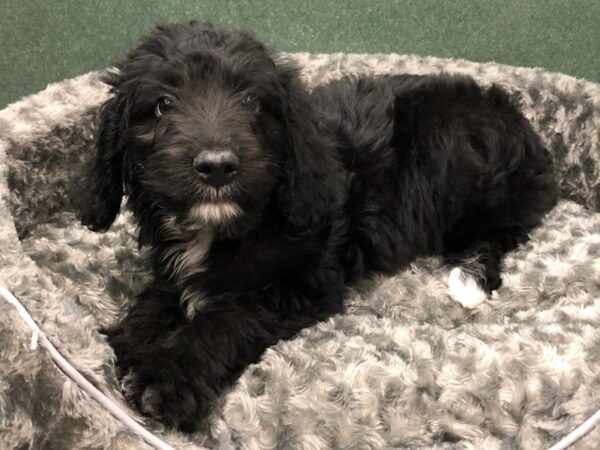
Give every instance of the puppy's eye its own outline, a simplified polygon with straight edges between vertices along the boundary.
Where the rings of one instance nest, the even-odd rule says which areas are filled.
[[[245,106],[252,107],[258,107],[258,95],[254,94],[247,94],[242,97],[241,103]]]
[[[155,113],[156,117],[160,117],[165,113],[171,109],[172,109],[174,105],[174,99],[168,96],[162,96],[157,102],[155,109]]]

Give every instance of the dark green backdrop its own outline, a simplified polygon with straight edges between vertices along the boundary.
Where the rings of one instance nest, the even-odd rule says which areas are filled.
[[[254,30],[260,37],[286,51],[337,52],[392,52],[465,58],[477,61],[492,61],[523,66],[538,66],[600,82],[600,0],[510,0],[502,1],[462,0],[368,1],[346,0],[266,0],[262,1],[246,0],[151,0],[145,1],[123,0],[2,0],[0,11],[0,108],[24,95],[40,90],[48,83],[108,66],[155,23],[198,18],[229,26],[242,26]]]

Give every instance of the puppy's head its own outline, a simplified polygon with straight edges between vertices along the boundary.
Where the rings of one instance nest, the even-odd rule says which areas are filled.
[[[309,229],[326,215],[340,195],[340,188],[329,178],[335,171],[337,162],[317,132],[312,118],[308,96],[298,77],[298,70],[288,62],[277,62],[268,49],[247,33],[225,31],[204,23],[192,23],[160,27],[129,54],[105,80],[111,86],[114,95],[103,107],[97,145],[97,156],[92,178],[91,198],[82,212],[82,222],[93,230],[107,230],[118,214],[123,194],[128,193],[128,202],[144,229],[144,223],[155,223],[159,217],[199,226],[206,226],[235,235],[254,226],[266,212],[281,214],[291,227]]]

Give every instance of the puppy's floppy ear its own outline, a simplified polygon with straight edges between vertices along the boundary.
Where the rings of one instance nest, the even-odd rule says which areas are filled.
[[[307,234],[331,223],[336,217],[343,203],[346,179],[337,156],[334,144],[328,137],[318,130],[308,92],[301,82],[298,69],[287,61],[278,65],[283,101],[282,112],[286,128],[286,134],[283,151],[282,180],[278,195],[279,206],[286,219],[288,227],[300,234]]]
[[[102,108],[99,130],[96,142],[96,154],[95,163],[90,175],[87,195],[80,208],[80,216],[82,224],[94,231],[106,231],[114,221],[119,211],[123,193],[123,154],[121,139],[124,109],[121,105],[118,98],[114,97],[106,102]]]

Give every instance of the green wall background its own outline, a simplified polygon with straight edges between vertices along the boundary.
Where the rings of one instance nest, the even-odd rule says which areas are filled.
[[[222,25],[249,28],[266,41],[285,51],[381,53],[395,52],[461,58],[484,62],[493,61],[514,65],[542,67],[598,82],[600,78],[600,0],[515,0],[497,1],[465,0],[445,1],[423,0],[419,1],[297,0],[240,0],[236,1],[192,0],[110,0],[100,1],[78,0],[3,0],[0,10],[0,107],[43,88],[49,83],[108,66],[156,23],[193,19],[209,20]]]

